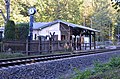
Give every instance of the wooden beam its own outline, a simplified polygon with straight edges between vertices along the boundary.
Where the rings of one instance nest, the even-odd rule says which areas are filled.
[[[81,43],[81,38],[82,36],[80,32],[80,41],[79,39],[80,43],[80,51],[82,49],[81,47],[82,41]]]
[[[91,33],[90,31],[89,37],[90,41],[89,39],[90,44],[89,42],[90,46],[90,51],[91,49],[91,45],[92,47],[91,43],[92,39],[91,41]]]
[[[96,49],[96,44],[95,40],[96,36],[95,31],[93,36],[94,40],[94,49]]]

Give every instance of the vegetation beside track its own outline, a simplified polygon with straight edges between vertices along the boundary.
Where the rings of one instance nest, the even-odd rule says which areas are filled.
[[[0,53],[0,59],[4,59],[11,58],[21,57],[25,57],[26,55],[25,54],[17,53]]]
[[[89,70],[85,70],[84,72],[80,72],[80,71],[75,69],[76,74],[73,74],[75,75],[71,78],[74,79],[120,79],[120,74],[119,76],[120,72],[120,57],[114,57],[116,58],[112,58],[109,62],[102,64],[97,62],[94,64],[94,68]]]

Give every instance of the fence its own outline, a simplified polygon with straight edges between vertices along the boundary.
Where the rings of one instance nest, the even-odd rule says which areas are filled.
[[[27,41],[23,40],[25,41],[3,41],[0,43],[1,49],[1,51],[5,52],[9,51],[7,52],[14,52],[12,53],[17,52],[22,52],[28,54],[31,52],[33,52],[37,54],[38,52],[39,54],[47,52],[48,53],[59,51],[64,51],[66,49],[65,46],[65,42],[63,41],[48,41],[50,40],[46,41],[34,40],[30,41],[26,40]],[[71,47],[67,48],[70,49],[70,48]]]
[[[58,51],[66,51],[81,50],[87,50],[85,49],[89,48],[90,45],[86,43],[87,44],[82,44],[80,45],[80,43],[77,43],[77,44],[73,42],[59,41],[46,40],[48,41],[44,40],[46,41],[41,40],[43,41],[39,40],[34,40],[30,41],[26,40],[20,41],[15,40],[13,41],[3,41],[0,43],[1,49],[1,51],[6,52],[14,52],[12,53],[16,52],[20,52],[25,53],[29,55],[30,54],[37,54],[46,53],[50,53]],[[81,46],[82,49],[80,49],[80,46]],[[93,44],[92,46],[94,46]]]

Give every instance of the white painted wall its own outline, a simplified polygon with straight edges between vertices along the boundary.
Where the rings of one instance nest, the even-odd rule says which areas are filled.
[[[2,33],[2,37],[4,37],[4,33],[5,27],[0,27],[0,31],[4,32]]]
[[[55,35],[58,35],[58,40],[61,40],[61,33],[59,28],[60,28],[60,23],[58,23],[51,26],[44,28],[38,32],[39,31],[33,30],[33,38],[35,38],[35,34],[37,34],[38,37],[40,34],[42,36],[50,35],[50,31],[53,34],[53,32],[55,32]],[[34,40],[34,39],[33,40]]]
[[[35,40],[35,34],[38,36],[39,36],[39,31],[37,30],[33,30],[33,40]],[[39,38],[36,39],[37,41],[38,39]]]
[[[90,41],[89,37],[84,37],[84,43],[90,43]]]

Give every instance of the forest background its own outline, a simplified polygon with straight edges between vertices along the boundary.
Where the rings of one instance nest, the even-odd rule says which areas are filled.
[[[14,24],[24,23],[28,23],[29,21],[28,9],[31,7],[35,7],[37,11],[37,12],[35,15],[35,22],[48,22],[53,21],[59,19],[69,22],[81,25],[85,25],[86,27],[90,27],[100,31],[99,39],[97,39],[101,41],[106,40],[116,40],[116,36],[120,33],[119,27],[120,23],[120,13],[116,10],[114,8],[112,4],[111,0],[10,0],[10,19],[14,21],[16,23]],[[4,0],[0,0],[0,8],[3,12],[6,17],[6,13],[5,4]],[[4,20],[2,16],[0,14],[0,26],[4,26]]]

